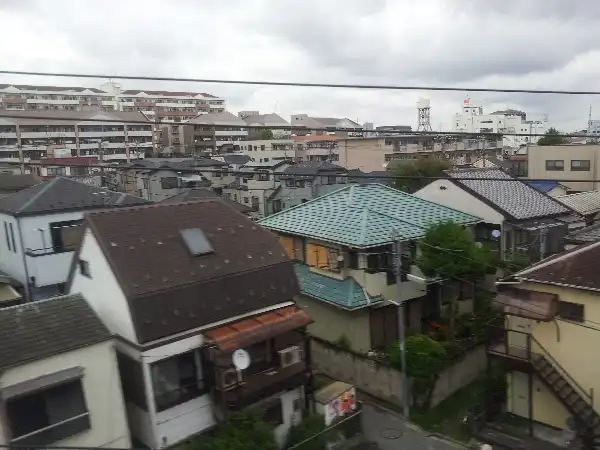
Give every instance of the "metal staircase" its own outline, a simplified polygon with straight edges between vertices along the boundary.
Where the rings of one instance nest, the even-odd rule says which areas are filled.
[[[582,450],[600,450],[600,415],[594,411],[593,396],[593,391],[589,392],[583,389],[534,337],[530,335],[531,345],[536,350],[530,353],[530,363],[539,377],[552,392],[559,398],[575,419],[578,444]]]

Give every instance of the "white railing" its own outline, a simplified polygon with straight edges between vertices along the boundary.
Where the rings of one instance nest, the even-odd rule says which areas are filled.
[[[58,428],[58,427],[72,423],[78,420],[89,416],[89,412],[87,412],[73,417],[54,424],[48,426],[35,431],[12,439],[11,442],[13,443],[22,441],[27,439],[27,438],[35,436],[47,431]]]

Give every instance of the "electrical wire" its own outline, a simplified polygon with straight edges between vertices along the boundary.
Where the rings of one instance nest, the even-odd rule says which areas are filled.
[[[41,115],[29,114],[19,115],[1,112],[0,118],[19,120],[18,119],[38,120],[42,122],[46,120],[71,122],[102,123],[108,123],[113,124],[117,122],[127,125],[148,125],[195,126],[209,128],[203,131],[222,130],[227,131],[228,128],[247,128],[251,130],[279,130],[304,132],[308,131],[325,132],[371,133],[375,131],[362,128],[328,127],[309,127],[290,125],[275,125],[271,126],[263,125],[226,125],[205,123],[160,121],[149,118],[145,120],[135,120],[88,118],[72,116],[60,117],[52,117],[52,115]],[[456,136],[471,137],[472,139],[490,137],[502,138],[507,137],[538,137],[549,136],[545,133],[504,133],[482,132],[446,131],[420,131],[386,130],[385,133],[409,137],[415,136],[450,137]],[[389,136],[359,137],[355,138],[338,136],[323,135],[323,141],[333,142],[342,140],[355,141],[362,139],[378,139],[393,138],[398,136]],[[562,138],[574,137],[599,139],[599,135],[570,133],[557,135]],[[266,139],[275,142],[287,139]],[[319,142],[318,138],[307,142]],[[457,151],[467,151],[471,149],[465,149]],[[201,119],[203,114],[196,117]],[[234,141],[238,143],[247,141]],[[26,126],[32,126],[31,122]],[[300,139],[298,143],[304,143]],[[143,115],[145,113],[136,111]],[[110,114],[111,110],[105,113]],[[491,147],[490,151],[495,150]]]
[[[252,80],[239,80],[169,77],[128,75],[84,74],[78,73],[44,72],[8,70],[1,70],[0,74],[5,75],[39,76],[44,77],[61,77],[95,79],[110,79],[149,81],[161,81],[218,84],[255,85],[270,86],[303,87],[333,88],[377,90],[412,91],[437,91],[470,92],[517,93],[563,95],[600,95],[600,91],[568,90],[533,89],[482,88],[472,87],[458,87],[390,85],[352,84],[329,83],[295,82]]]

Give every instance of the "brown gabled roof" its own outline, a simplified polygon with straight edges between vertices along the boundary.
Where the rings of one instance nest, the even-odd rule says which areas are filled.
[[[88,214],[86,220],[101,247],[127,298],[139,342],[144,343],[229,318],[289,301],[299,290],[292,263],[276,236],[219,200],[176,204],[161,204]],[[211,254],[192,256],[179,231],[199,227],[215,250]]]
[[[600,242],[593,242],[593,243],[577,247],[546,259],[516,274],[515,278],[526,281],[536,282],[546,284],[550,284],[588,290],[600,290],[600,278],[598,275],[600,272]]]

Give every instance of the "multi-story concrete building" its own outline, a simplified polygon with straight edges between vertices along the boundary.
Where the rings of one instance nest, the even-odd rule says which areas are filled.
[[[362,125],[347,118],[315,117],[308,116],[307,114],[291,115],[291,125],[294,127],[293,134],[298,135],[321,135],[325,134],[346,137],[363,137]],[[335,131],[339,128],[358,130],[356,131]],[[307,128],[307,130],[298,130],[298,128]],[[331,131],[321,130],[313,130],[316,129],[326,129]]]
[[[269,135],[276,139],[289,139],[291,134],[290,129],[280,128],[283,127],[290,127],[290,123],[277,114],[276,113],[264,114],[260,114],[259,111],[240,111],[237,115],[249,125],[248,132],[249,139],[255,140],[262,139],[268,135]],[[264,127],[275,127],[272,129],[268,129]]]
[[[0,88],[0,111],[79,111],[89,109],[98,109],[106,111],[119,110],[117,97],[101,89],[80,87],[47,86],[14,85],[2,84]]]
[[[52,86],[11,85],[5,84],[0,85],[0,110],[13,111],[33,110],[38,111],[83,111],[91,109],[97,109],[108,111],[143,112],[152,118],[156,117],[165,122],[180,122],[188,120],[202,113],[217,113],[225,110],[225,101],[213,95],[205,93],[144,90],[123,90],[120,84],[112,82],[108,82],[97,88]]]
[[[225,148],[236,151],[239,150],[242,141],[246,139],[248,135],[247,126],[246,122],[228,111],[201,115],[187,122],[193,127],[194,133],[194,148],[196,153],[204,152],[217,153],[225,152]]]
[[[152,153],[155,143],[152,125],[144,115],[138,112],[65,111],[56,110],[39,112],[25,111],[16,111],[11,114],[11,118],[0,118],[0,162],[21,162],[26,163],[33,159],[38,159],[49,156],[56,157],[59,152],[63,156],[97,156],[101,152],[105,161],[114,161],[143,158],[145,154]]]
[[[587,127],[586,134],[593,137],[587,137],[587,141],[590,142],[590,141],[596,143],[600,138],[600,120],[589,120],[588,125],[588,129]]]
[[[295,141],[291,139],[250,140],[241,142],[239,149],[254,162],[260,163],[264,162],[267,163],[273,161],[296,160],[296,148]]]
[[[456,132],[479,133],[498,133],[504,135],[504,145],[513,148],[518,148],[522,145],[537,142],[541,136],[535,136],[544,134],[547,129],[547,125],[546,120],[528,120],[525,112],[511,109],[498,111],[489,114],[485,114],[482,106],[473,104],[468,97],[463,103],[462,112],[454,115],[452,119],[452,129]],[[528,134],[531,136],[509,136],[512,134]]]
[[[532,179],[555,180],[574,180],[572,181],[560,181],[572,192],[580,192],[600,189],[600,184],[593,181],[600,178],[600,145],[559,145],[555,146],[530,146],[527,157],[528,177]]]

